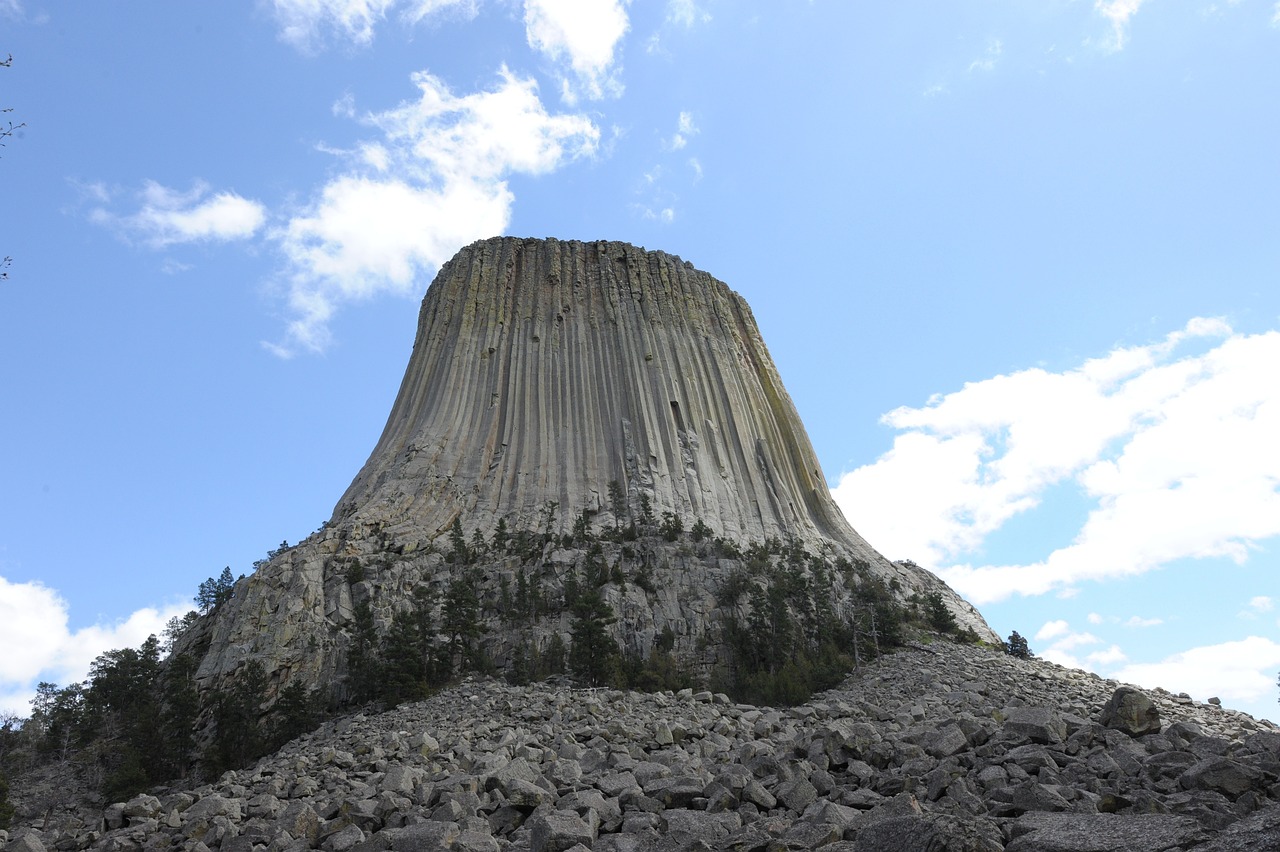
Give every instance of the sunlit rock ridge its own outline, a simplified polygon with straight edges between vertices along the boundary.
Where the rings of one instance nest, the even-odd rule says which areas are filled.
[[[744,549],[767,539],[790,542],[832,564],[842,559],[891,586],[899,597],[938,591],[957,620],[989,641],[998,639],[976,611],[934,576],[909,563],[890,563],[854,530],[831,499],[820,465],[746,302],[725,284],[672,255],[620,243],[498,238],[470,244],[444,265],[424,297],[413,352],[381,439],[321,530],[273,558],[236,586],[234,596],[181,640],[202,659],[197,677],[205,688],[216,685],[250,659],[262,661],[274,689],[296,680],[342,692],[356,606],[368,602],[380,634],[420,588],[441,600],[460,572],[448,549],[455,522],[467,539],[492,539],[498,526],[546,534],[536,556],[493,552],[478,561],[484,653],[500,667],[510,665],[516,644],[538,648],[558,635],[568,640],[572,616],[555,610],[528,622],[505,618],[500,602],[524,575],[553,599],[592,558],[586,546],[563,543],[575,526],[618,531],[648,506],[650,518],[679,517],[686,531],[697,522]],[[645,655],[664,631],[675,638],[673,651],[697,671],[712,672],[726,660],[719,629],[727,617],[746,618],[746,602],[719,594],[731,576],[744,574],[742,559],[651,534],[633,547],[604,537],[596,557],[614,571],[602,594],[618,620],[609,628],[625,652]],[[833,588],[829,602],[840,617],[852,606],[848,584]],[[656,582],[642,583],[637,573],[653,569]]]

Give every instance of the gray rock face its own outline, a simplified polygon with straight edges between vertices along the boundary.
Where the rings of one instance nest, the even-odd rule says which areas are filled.
[[[696,521],[742,549],[767,539],[789,542],[829,561],[847,558],[901,594],[939,592],[959,623],[991,642],[998,639],[977,612],[934,576],[910,563],[889,563],[852,529],[831,498],[816,457],[746,303],[724,284],[675,257],[619,243],[496,238],[470,245],[443,267],[423,300],[416,340],[396,402],[378,443],[322,530],[276,556],[236,587],[232,599],[182,638],[178,651],[206,647],[196,678],[204,689],[222,682],[252,658],[264,664],[272,692],[288,683],[342,687],[355,606],[368,601],[381,632],[421,587],[439,599],[452,580],[448,531],[458,521],[465,537],[491,538],[498,527],[547,533],[531,578],[553,593],[588,559],[586,547],[559,547],[560,538],[579,522],[596,531],[618,527],[642,515],[679,517],[688,531]],[[639,560],[670,569],[647,590],[631,584],[636,564],[616,542],[602,553],[608,565],[621,565],[626,583],[607,589],[608,602],[619,618],[612,630],[623,647],[644,656],[665,628],[676,636],[676,653],[696,670],[716,665],[715,628],[726,614],[716,594],[741,561],[656,535]],[[489,658],[508,663],[518,638],[539,646],[557,632],[567,639],[568,620],[541,623],[520,638],[492,616],[484,638]],[[520,561],[503,552],[481,563],[482,597],[491,602],[513,587]],[[837,613],[848,597],[836,594]]]

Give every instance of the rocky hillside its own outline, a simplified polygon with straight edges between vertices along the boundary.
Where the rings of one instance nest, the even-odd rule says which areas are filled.
[[[839,687],[789,710],[741,705],[711,692],[637,693],[470,680],[431,699],[376,716],[355,715],[333,721],[243,770],[196,788],[158,791],[91,813],[57,813],[45,829],[20,828],[10,836],[5,852],[174,850],[240,852],[479,850],[753,850],[1043,852],[1181,850],[1255,852],[1280,849],[1280,729],[1240,713],[1157,691],[1148,695],[1095,676],[974,646],[939,641],[914,645],[872,661]]]
[[[267,671],[269,699],[289,686],[322,687],[337,702],[351,699],[350,664],[366,621],[377,637],[387,637],[396,617],[432,601],[421,620],[444,621],[444,602],[465,583],[483,621],[482,658],[508,671],[523,646],[539,654],[570,639],[571,587],[588,574],[616,620],[607,628],[620,649],[647,658],[659,636],[670,634],[677,658],[706,682],[730,664],[724,642],[726,619],[747,620],[751,588],[777,589],[782,565],[788,589],[802,585],[831,608],[831,624],[855,623],[862,579],[883,585],[900,601],[932,595],[980,639],[998,641],[980,615],[936,577],[909,563],[890,563],[854,531],[831,499],[815,454],[745,302],[725,284],[676,257],[620,243],[496,238],[468,246],[442,268],[423,299],[417,335],[398,397],[381,438],[324,527],[304,542],[274,554],[179,642],[177,650],[199,660],[197,679],[204,693],[225,685],[252,663]],[[510,599],[520,581],[536,586],[547,600],[527,618],[511,618]],[[726,583],[745,575],[739,596],[725,595]],[[789,600],[789,614],[803,617],[804,600]]]

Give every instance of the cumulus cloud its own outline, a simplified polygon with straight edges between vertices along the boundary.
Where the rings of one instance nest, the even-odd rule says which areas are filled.
[[[1226,705],[1257,702],[1271,695],[1275,688],[1275,672],[1280,666],[1280,643],[1268,638],[1251,636],[1242,640],[1195,648],[1170,656],[1159,662],[1127,665],[1113,672],[1111,677],[1148,688],[1161,687],[1174,691],[1185,691],[1201,701],[1213,696],[1221,697]]]
[[[1048,622],[1035,634],[1035,638],[1042,641],[1062,635],[1068,632],[1069,628],[1068,622],[1064,620],[1056,620]]]
[[[148,180],[138,195],[141,205],[137,212],[125,215],[114,214],[99,206],[89,216],[94,222],[118,229],[125,236],[138,238],[154,248],[163,248],[174,244],[207,241],[228,241],[252,237],[266,222],[266,210],[261,203],[241,197],[233,192],[210,193],[209,184],[196,180],[192,190],[181,192]],[[99,185],[93,186],[100,201],[106,198],[106,190]]]
[[[599,129],[584,116],[548,114],[539,98],[535,81],[518,77],[503,66],[492,89],[462,96],[454,95],[440,79],[421,71],[412,78],[420,93],[418,99],[361,120],[382,132],[382,138],[342,153],[350,168],[321,188],[318,197],[272,234],[287,259],[287,301],[291,317],[285,341],[267,347],[281,356],[324,349],[329,341],[328,322],[339,305],[383,292],[410,293],[422,272],[434,270],[467,242],[501,233],[509,221],[514,197],[505,179],[513,173],[544,174],[575,158],[593,155],[599,144]]]
[[[1154,345],[1121,348],[1061,373],[1034,368],[969,384],[922,407],[892,410],[882,420],[900,431],[891,450],[872,463],[842,476],[832,495],[870,541],[893,558],[909,557],[932,569],[976,603],[1071,589],[1078,583],[1144,573],[1181,559],[1227,557],[1243,564],[1260,541],[1280,535],[1280,443],[1273,439],[1280,429],[1280,332],[1236,334],[1222,320],[1196,319]],[[1053,487],[1066,488],[1090,506],[1087,516],[1068,544],[1029,564],[973,565],[960,559],[979,550],[988,536],[1014,517],[1033,510]]]
[[[118,623],[94,625],[76,630],[69,629],[68,603],[55,591],[37,582],[13,583],[0,576],[0,647],[7,649],[0,656],[0,709],[25,715],[37,681],[45,680],[62,685],[81,680],[87,675],[91,661],[107,650],[138,646],[151,634],[160,635],[169,619],[184,614],[193,608],[191,601],[178,602],[168,606],[142,608]]]
[[[1118,51],[1124,48],[1128,39],[1128,30],[1131,19],[1135,16],[1145,0],[1095,0],[1094,9],[1111,24],[1112,31],[1110,37],[1104,44],[1105,49],[1112,51]]]
[[[1085,656],[1085,661],[1091,668],[1110,667],[1118,664],[1127,660],[1127,656],[1118,646],[1113,644],[1105,650],[1093,652]]]
[[[524,18],[528,43],[532,48],[569,67],[575,79],[563,81],[563,95],[572,104],[580,95],[599,100],[607,94],[621,94],[621,86],[615,75],[616,50],[630,26],[624,0],[526,0]]]

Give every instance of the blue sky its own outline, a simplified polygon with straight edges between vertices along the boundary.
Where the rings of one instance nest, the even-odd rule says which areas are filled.
[[[624,240],[677,254],[725,281],[749,300],[842,508],[881,551],[935,569],[978,605],[1002,636],[1018,629],[1046,658],[1275,717],[1280,650],[1280,204],[1280,5],[1270,0],[1070,0],[922,3],[533,0],[313,0],[135,7],[0,0],[0,104],[21,127],[0,151],[0,253],[14,258],[0,292],[0,705],[22,711],[36,679],[77,680],[97,652],[138,642],[188,607],[198,583],[228,565],[239,574],[284,539],[294,543],[319,527],[376,442],[411,350],[418,302],[439,265],[463,244],[495,234]]]

